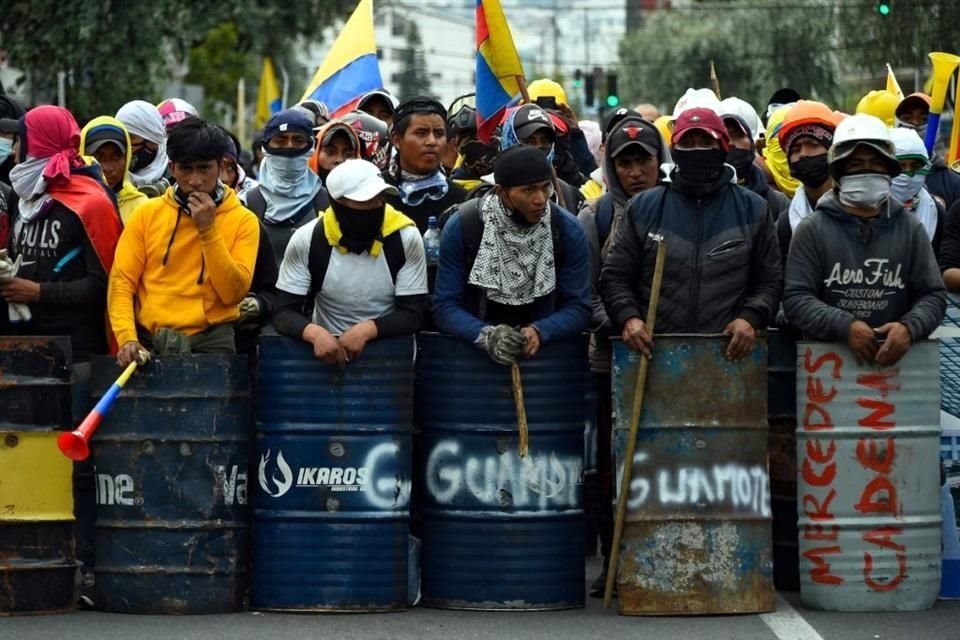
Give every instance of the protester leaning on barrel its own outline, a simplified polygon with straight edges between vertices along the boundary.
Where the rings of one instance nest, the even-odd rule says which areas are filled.
[[[919,220],[905,211],[902,204],[890,196],[891,180],[902,171],[886,125],[876,117],[860,113],[839,123],[829,153],[829,166],[835,187],[819,201],[815,213],[797,227],[787,261],[784,307],[788,320],[812,340],[847,342],[861,362],[889,366],[898,362],[915,341],[926,339],[942,321],[945,311],[945,289],[928,235]]]
[[[110,275],[108,298],[109,315],[120,349],[117,362],[123,367],[133,361],[144,346],[161,355],[196,353],[234,353],[234,325],[240,314],[239,305],[250,289],[259,240],[258,219],[242,206],[234,191],[219,181],[220,165],[229,140],[219,128],[190,117],[172,129],[166,145],[176,186],[140,207],[129,220],[117,246],[117,260]]]
[[[592,310],[590,352],[590,368],[595,375],[598,403],[597,418],[597,467],[600,478],[599,501],[602,510],[599,524],[602,556],[609,559],[613,528],[613,483],[611,450],[611,349],[609,339],[612,334],[611,325],[599,293],[599,279],[602,262],[609,253],[612,241],[622,223],[629,198],[660,184],[660,165],[671,160],[665,142],[653,124],[635,115],[619,121],[608,134],[604,146],[603,169],[608,191],[598,199],[586,203],[579,213],[578,218],[584,230],[590,254],[592,289]],[[591,585],[590,594],[597,597],[602,592],[606,579],[605,572]]]
[[[535,148],[520,145],[503,152],[495,164],[495,191],[461,205],[443,229],[432,317],[441,331],[457,336],[486,350],[495,361],[507,365],[520,356],[533,357],[544,343],[581,333],[588,327],[590,316],[590,283],[589,256],[584,233],[574,216],[552,202],[554,172],[545,155]]]
[[[732,336],[726,355],[736,361],[752,351],[757,331],[766,328],[776,314],[782,288],[782,268],[772,219],[765,201],[756,194],[734,183],[735,170],[725,164],[728,147],[727,130],[719,116],[711,109],[696,107],[682,112],[674,125],[672,156],[676,164],[669,173],[669,184],[645,191],[630,201],[625,218],[602,270],[601,290],[610,320],[629,347],[649,355],[652,344],[644,319],[649,302],[658,240],[662,238],[668,247],[656,327],[662,333],[726,333]]]
[[[414,221],[422,234],[427,230],[429,217],[438,217],[450,207],[463,201],[467,191],[447,178],[441,166],[441,154],[446,144],[446,109],[434,99],[421,96],[404,99],[399,105],[393,117],[391,139],[396,151],[396,166],[384,175],[386,182],[397,188],[397,195],[388,194],[386,198],[388,203]]]
[[[350,159],[330,171],[327,182],[331,200],[330,207],[317,219],[297,230],[288,246],[280,270],[274,324],[279,333],[311,344],[317,358],[331,364],[345,364],[360,357],[366,344],[373,339],[413,334],[418,330],[427,302],[426,262],[422,239],[413,221],[384,202],[385,195],[396,195],[396,189],[385,183],[378,168],[364,160]],[[312,310],[306,315],[302,312],[304,308]]]

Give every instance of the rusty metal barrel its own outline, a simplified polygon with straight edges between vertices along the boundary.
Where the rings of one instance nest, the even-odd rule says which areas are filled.
[[[797,412],[796,393],[796,341],[790,333],[775,330],[771,330],[768,336],[768,383],[769,463],[771,494],[774,584],[778,590],[798,591],[800,587],[797,512],[797,481],[796,448]]]
[[[424,605],[441,608],[483,610],[538,610],[582,607],[585,593],[583,475],[584,404],[587,360],[585,336],[546,344],[536,356],[520,364],[529,434],[529,456],[518,456],[517,418],[509,368],[493,363],[484,351],[459,339],[439,334],[422,334],[417,376],[417,392],[425,463],[417,474],[423,489],[422,595]]]
[[[60,431],[72,428],[71,397],[71,346],[69,337],[0,337],[0,615],[57,613],[74,609],[75,558],[72,472],[74,464],[57,450],[56,439]]]
[[[408,601],[408,553],[415,343],[411,336],[369,342],[360,356],[342,369],[317,360],[310,345],[284,337],[263,335],[260,339],[257,416],[255,511],[251,608],[273,611],[379,611],[406,609]]]
[[[619,612],[626,615],[677,615],[766,612],[774,609],[771,550],[771,519],[767,457],[767,351],[765,341],[759,338],[752,353],[735,364],[724,357],[729,337],[718,335],[656,335],[639,423],[617,579]],[[640,355],[617,340],[613,349],[614,449],[620,482],[628,436]]]
[[[597,389],[595,382],[595,377],[592,373],[587,376],[585,391],[584,448],[584,506],[586,514],[585,543],[585,551],[586,557],[594,557],[597,553],[598,543],[601,530],[602,511],[611,507],[601,503],[600,479],[598,471],[598,423],[597,419],[598,407]]]
[[[98,511],[95,529],[95,604],[98,609],[114,612],[150,614],[227,613],[242,610],[247,583],[249,445],[252,428],[250,385],[245,356],[211,355],[154,358],[129,380],[92,440],[96,469]],[[91,388],[96,398],[107,390],[120,372],[113,358],[93,358]]]
[[[805,342],[798,343],[797,401],[801,416],[798,428],[799,510],[802,602],[808,607],[823,610],[857,612],[925,610],[933,605],[940,587],[941,541],[939,437],[940,433],[938,348],[934,341],[916,342],[899,363],[891,367],[859,366],[854,353],[844,344]]]

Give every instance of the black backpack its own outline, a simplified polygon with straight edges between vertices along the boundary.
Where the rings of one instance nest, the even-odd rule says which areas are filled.
[[[329,244],[325,235],[323,224],[323,216],[320,216],[312,232],[308,261],[308,269],[311,275],[311,286],[306,300],[308,308],[312,308],[316,295],[322,288],[323,282],[334,247]],[[406,258],[400,230],[396,230],[385,238],[378,238],[382,243],[382,250],[388,265],[392,281],[396,284],[398,273],[406,262]],[[324,274],[318,278],[316,274]]]
[[[321,188],[316,195],[312,202],[308,203],[303,207],[291,218],[284,222],[282,226],[296,227],[303,218],[310,213],[320,214],[329,207],[329,198],[325,188]],[[265,213],[267,208],[267,204],[259,186],[251,189],[244,194],[246,202],[246,208],[255,214],[261,221],[265,221]]]

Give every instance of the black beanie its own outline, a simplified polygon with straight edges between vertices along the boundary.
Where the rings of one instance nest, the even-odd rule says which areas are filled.
[[[502,187],[509,187],[524,186],[552,180],[553,176],[553,170],[550,162],[545,154],[536,147],[521,144],[512,147],[501,153],[494,166],[494,176],[496,184]]]

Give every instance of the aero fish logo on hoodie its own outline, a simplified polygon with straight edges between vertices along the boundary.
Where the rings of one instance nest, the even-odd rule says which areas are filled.
[[[894,266],[888,258],[872,258],[864,260],[863,268],[844,268],[839,262],[835,263],[824,283],[825,287],[837,298],[835,306],[848,312],[859,318],[869,318],[873,313],[886,310],[890,304],[890,297],[896,296],[906,288],[902,275],[903,266],[900,262]]]

